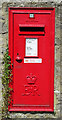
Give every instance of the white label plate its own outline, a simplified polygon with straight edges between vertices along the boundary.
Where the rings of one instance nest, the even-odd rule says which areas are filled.
[[[24,63],[42,63],[42,59],[40,58],[24,58]]]
[[[38,39],[36,38],[26,38],[26,43],[25,56],[38,56]]]

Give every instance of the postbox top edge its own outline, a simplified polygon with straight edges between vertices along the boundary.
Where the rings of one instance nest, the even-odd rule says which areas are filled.
[[[56,8],[54,7],[8,7],[8,9],[13,10],[17,10],[15,9],[20,10],[20,9],[23,10],[54,10]]]

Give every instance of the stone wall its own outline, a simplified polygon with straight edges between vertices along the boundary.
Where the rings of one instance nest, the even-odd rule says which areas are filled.
[[[60,10],[60,94],[61,92],[60,97],[60,102],[61,100],[60,104],[60,106],[61,112],[60,110],[61,117],[62,119],[62,3],[61,1]]]
[[[62,6],[62,3],[60,3],[60,0],[54,0],[54,2],[50,0],[50,1],[48,0],[48,3],[47,0],[43,0],[43,3],[42,0],[36,0],[36,3],[35,0],[20,0],[18,3],[17,0],[14,1],[16,2],[12,1],[14,2],[7,0],[7,2],[4,2],[4,0],[2,0],[2,8],[0,5],[0,10],[2,10],[2,12],[0,12],[0,26],[1,26],[2,23],[2,27],[1,27],[0,27],[0,92],[2,87],[1,82],[2,73],[3,65],[1,64],[3,56],[5,52],[7,46],[8,40],[8,7],[55,7],[55,68],[54,83],[54,113],[49,113],[35,112],[31,113],[33,112],[28,113],[30,112],[17,112],[19,113],[15,112],[17,113],[13,112],[7,112],[9,113],[9,117],[12,118],[60,118],[61,114],[59,113],[61,113],[61,109],[60,109],[62,105],[61,104],[61,99],[62,99],[61,97],[62,93],[60,93],[60,90],[62,90],[61,85],[62,87],[62,83],[60,79],[61,78],[60,73],[61,73],[60,70],[61,59],[62,59],[60,56],[61,52],[61,48],[62,44],[61,40],[60,31],[62,30],[62,26],[60,28],[60,25],[62,25],[62,22],[59,21],[62,19],[62,17],[60,15],[62,9],[59,8]],[[1,92],[0,93],[0,103],[1,105],[2,97]],[[1,115],[1,111],[0,113]],[[2,28],[2,30],[1,29]]]

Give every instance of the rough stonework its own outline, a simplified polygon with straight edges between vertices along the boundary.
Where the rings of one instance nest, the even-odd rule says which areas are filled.
[[[35,0],[18,0],[20,2],[16,2],[18,1],[16,0],[12,2],[12,0],[2,0],[2,7],[0,7],[0,11],[2,10],[2,12],[0,12],[0,26],[1,26],[2,23],[2,27],[0,27],[0,90],[1,92],[2,86],[1,81],[2,73],[3,65],[1,64],[3,56],[5,52],[7,46],[8,40],[8,7],[55,7],[55,68],[54,83],[54,113],[36,112],[17,112],[19,113],[15,112],[17,113],[13,112],[8,112],[9,116],[9,118],[60,118],[62,115],[61,116],[62,112],[60,110],[62,107],[62,92],[61,93],[61,98],[60,95],[60,90],[62,91],[62,82],[60,79],[61,77],[62,79],[62,76],[60,74],[62,70],[62,68],[60,71],[60,65],[62,65],[61,59],[62,61],[62,55],[60,55],[62,50],[62,42],[61,37],[62,39],[62,32],[60,36],[60,32],[62,29],[62,22],[59,21],[62,21],[62,15],[60,17],[60,14],[62,14],[62,8],[61,9],[62,5],[61,0],[54,0],[54,3],[53,0],[48,0],[48,3],[47,0],[36,0],[36,3]],[[0,91],[0,104],[1,104],[2,98],[3,97],[1,93]],[[1,117],[1,113],[0,111],[0,115]],[[0,110],[1,112],[1,107]],[[61,24],[61,28],[60,26]]]

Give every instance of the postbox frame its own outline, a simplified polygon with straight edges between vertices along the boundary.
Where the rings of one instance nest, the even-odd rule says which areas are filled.
[[[13,92],[12,94],[11,103],[8,107],[9,111],[48,111],[53,112],[54,110],[54,44],[55,30],[54,31],[55,23],[55,8],[35,8],[23,7],[25,8],[19,7],[20,8],[16,7],[9,7],[8,11],[9,9],[9,54],[11,58],[11,62],[13,65],[13,45],[14,47],[13,36],[14,32],[13,25],[13,21],[14,23],[13,19],[13,15],[19,13],[26,13],[26,10],[29,10],[28,14],[29,12],[30,14],[32,9],[34,13],[36,13],[38,12],[34,10],[39,10],[39,14],[42,13],[42,14],[46,13],[47,14],[51,14],[52,19],[53,21],[52,28],[54,32],[52,34],[53,38],[52,43],[53,44],[52,48],[51,61],[52,61],[51,64],[51,93],[52,95],[50,101],[51,105],[50,103],[51,107],[49,109],[48,106],[44,107],[46,106],[42,107],[42,110],[41,108],[37,109],[35,109],[31,108],[31,109],[28,107],[24,109],[25,108],[20,108],[20,106],[18,107],[13,105],[13,100],[12,102],[13,96]],[[12,72],[13,70],[13,66],[11,66],[12,68]],[[13,87],[13,85],[9,85],[12,87]],[[44,11],[41,11],[42,10]]]

